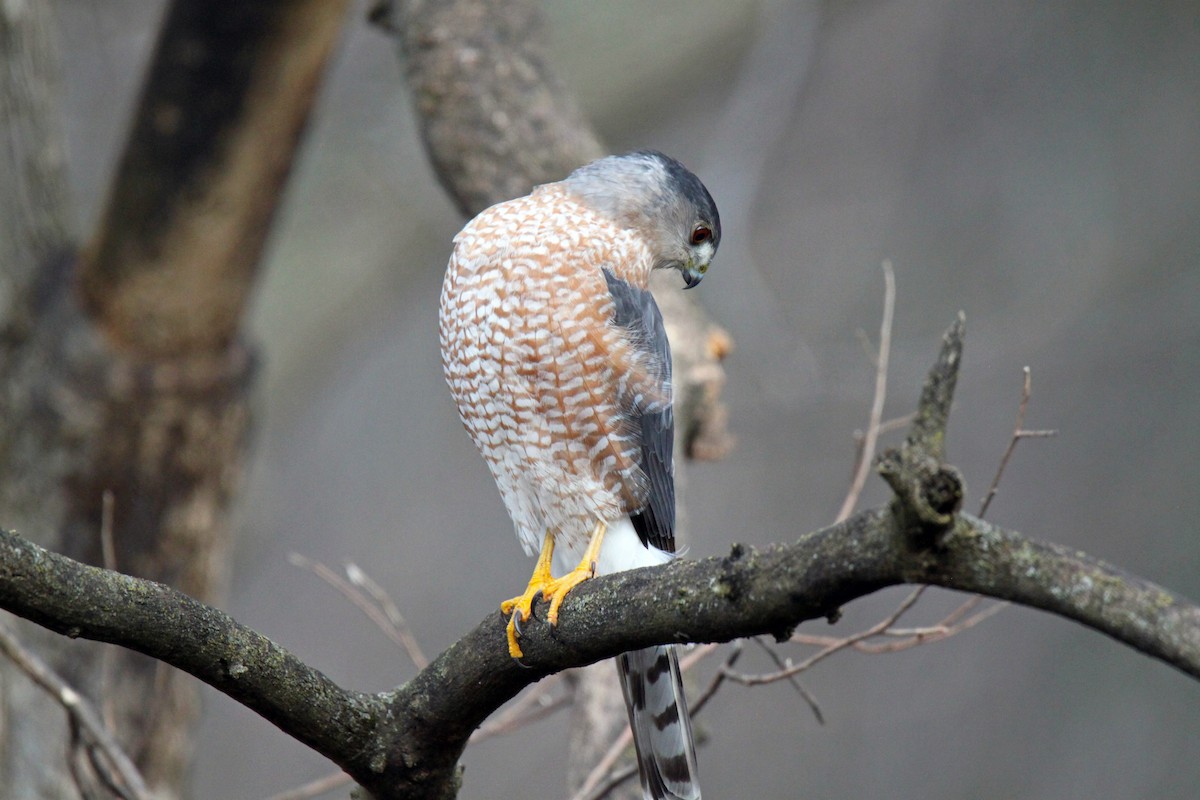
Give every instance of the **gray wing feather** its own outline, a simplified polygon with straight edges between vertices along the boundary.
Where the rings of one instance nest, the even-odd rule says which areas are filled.
[[[693,739],[675,649],[671,646],[660,646],[624,653],[616,660],[635,742],[644,797],[650,800],[699,800]],[[624,410],[636,427],[641,443],[641,468],[646,475],[648,492],[645,507],[629,516],[643,543],[674,552],[675,510],[673,449],[674,422],[672,405],[668,402],[649,409],[632,404]],[[651,293],[619,279],[606,269],[604,273],[614,304],[614,324],[627,330],[632,343],[649,354],[651,363],[659,365],[664,386],[671,380],[671,352],[660,311]]]
[[[637,407],[623,409],[639,429],[641,449],[641,468],[646,475],[648,492],[646,506],[630,516],[643,544],[651,545],[668,552],[674,552],[675,505],[673,449],[674,425],[673,406],[669,403],[652,410]],[[671,351],[660,311],[650,291],[642,289],[616,277],[608,270],[603,270],[609,291],[615,305],[614,324],[629,331],[633,343],[651,354],[653,362],[661,366],[664,385],[671,381]]]

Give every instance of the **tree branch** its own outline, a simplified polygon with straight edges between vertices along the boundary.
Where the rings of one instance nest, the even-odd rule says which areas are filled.
[[[945,499],[963,494],[948,484],[958,473],[937,460],[961,355],[963,325],[961,316],[945,337],[940,358],[927,379],[916,421],[905,446],[884,456],[881,469],[898,492],[890,506],[856,514],[844,522],[784,544],[758,549],[735,545],[729,555],[598,577],[581,585],[566,599],[558,628],[529,624],[522,640],[528,669],[507,656],[503,621],[495,611],[404,686],[376,696],[344,690],[282,648],[220,612],[162,585],[79,564],[8,533],[0,533],[0,606],[61,633],[127,646],[184,670],[253,709],[291,735],[330,758],[379,798],[451,798],[457,790],[457,762],[473,729],[522,688],[556,671],[590,664],[628,650],[666,642],[712,642],[765,634],[784,640],[801,621],[835,616],[841,605],[884,587],[904,583],[937,585],[1018,602],[1078,621],[1200,679],[1200,608],[1159,587],[1076,551],[1032,540],[958,511]]]
[[[438,2],[411,0],[377,0],[370,18],[395,37],[403,56],[425,146],[442,185],[464,215],[469,217],[497,202],[525,194],[535,185],[560,179],[576,167],[606,153],[567,90],[546,63],[540,4],[526,0],[453,0]]]

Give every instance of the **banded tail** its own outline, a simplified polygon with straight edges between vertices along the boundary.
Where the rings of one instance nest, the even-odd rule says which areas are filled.
[[[618,669],[629,715],[636,750],[643,793],[646,800],[697,800],[701,797],[698,785],[694,745],[675,646],[658,646],[624,653],[617,657]]]

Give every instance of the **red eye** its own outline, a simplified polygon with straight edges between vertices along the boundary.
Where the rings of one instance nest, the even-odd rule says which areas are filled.
[[[703,225],[697,225],[694,229],[691,235],[691,243],[694,245],[698,245],[710,240],[712,236],[712,232],[711,229]]]

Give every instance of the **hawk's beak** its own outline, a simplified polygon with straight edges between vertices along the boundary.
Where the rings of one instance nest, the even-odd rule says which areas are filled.
[[[705,265],[698,268],[689,266],[681,270],[682,275],[686,284],[685,289],[693,288],[699,284],[703,278],[708,266]]]

